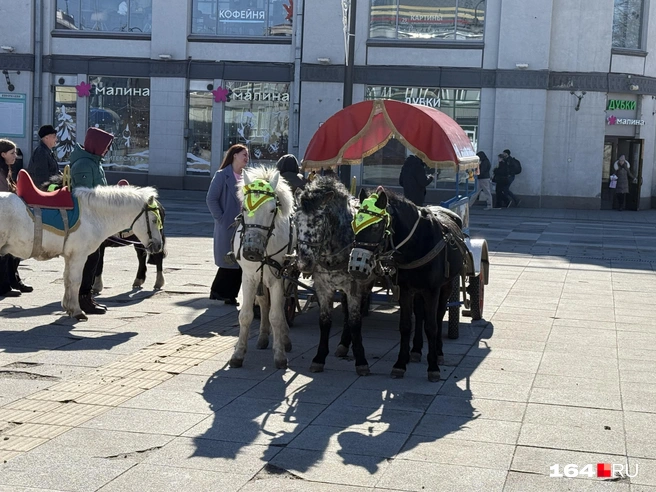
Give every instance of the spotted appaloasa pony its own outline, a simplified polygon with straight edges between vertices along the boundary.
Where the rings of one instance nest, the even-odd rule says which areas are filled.
[[[399,354],[391,375],[395,378],[403,378],[410,358],[410,338],[412,326],[413,299],[418,296],[422,297],[424,308],[424,328],[428,342],[428,381],[438,381],[440,377],[439,363],[443,363],[442,338],[442,324],[455,277],[460,275],[467,253],[461,228],[462,224],[458,216],[445,208],[435,214],[426,208],[420,208],[407,200],[380,187],[371,195],[364,189],[360,195],[361,206],[353,224],[356,232],[354,247],[349,263],[349,270],[356,279],[366,282],[375,272],[379,263],[383,262],[394,271],[393,281],[399,286],[400,320],[401,341]]]
[[[320,309],[319,317],[320,339],[318,350],[310,368],[312,372],[320,372],[324,370],[326,358],[329,352],[329,340],[332,321],[333,299],[336,291],[342,291],[342,303],[344,314],[344,328],[336,355],[345,356],[352,343],[357,375],[366,375],[370,373],[362,341],[361,326],[361,312],[364,299],[370,293],[371,285],[354,282],[347,270],[349,255],[354,237],[351,222],[356,211],[358,203],[341,183],[332,177],[318,177],[297,194],[298,208],[295,219],[297,227],[298,240],[297,249],[298,253],[297,266],[304,273],[311,273]]]

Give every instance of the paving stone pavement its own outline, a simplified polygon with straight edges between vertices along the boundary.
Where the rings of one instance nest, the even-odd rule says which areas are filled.
[[[656,298],[656,211],[633,212],[512,209],[484,211],[477,205],[472,211],[472,236],[487,238],[491,253],[490,283],[486,288],[484,322],[461,321],[459,340],[445,339],[443,377],[439,383],[427,382],[425,362],[411,365],[402,381],[388,378],[398,350],[398,313],[395,304],[378,304],[364,323],[364,342],[373,375],[357,378],[352,360],[329,357],[324,374],[308,372],[318,339],[317,309],[299,315],[291,332],[293,346],[288,371],[275,370],[271,350],[256,350],[254,329],[243,369],[227,368],[238,329],[236,308],[207,299],[215,269],[212,259],[212,223],[201,192],[163,192],[169,255],[165,261],[166,288],[158,292],[150,291],[155,279],[151,273],[143,290],[130,289],[137,262],[130,248],[106,250],[105,289],[98,298],[109,307],[108,313],[81,323],[65,317],[61,309],[63,260],[22,262],[21,275],[36,291],[14,299],[0,299],[0,491],[258,491],[279,490],[302,491],[553,490],[656,491]],[[550,478],[554,464],[562,474],[567,464],[593,465],[595,477]],[[634,477],[596,478],[597,462],[624,465]],[[336,308],[332,349],[336,346],[342,317]]]

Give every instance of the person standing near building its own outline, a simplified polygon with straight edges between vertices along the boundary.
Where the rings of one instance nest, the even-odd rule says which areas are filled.
[[[482,191],[486,194],[487,206],[484,210],[493,210],[493,198],[491,192],[491,182],[490,180],[491,164],[488,158],[484,152],[480,151],[476,153],[480,160],[479,169],[479,174],[477,180],[478,184],[478,188],[472,196],[470,200],[470,204],[474,204],[478,198]]]
[[[111,146],[114,136],[98,128],[90,127],[86,134],[83,147],[77,144],[70,156],[71,168],[71,190],[80,187],[91,188],[107,185],[104,171],[101,164],[103,158]],[[92,296],[92,288],[100,254],[100,248],[89,255],[84,266],[79,292],[79,301],[81,309],[87,314],[105,314],[106,307],[97,303]]]
[[[8,254],[0,256],[0,297],[17,297],[21,295],[21,292],[31,292],[33,288],[22,283],[17,275],[17,270],[21,259]],[[5,139],[0,139],[0,192],[5,192],[14,193],[16,189],[14,180],[12,177],[12,168],[16,160],[16,145],[12,141]]]
[[[626,198],[629,192],[629,176],[633,181],[633,183],[637,183],[637,178],[632,173],[630,169],[630,163],[626,160],[625,155],[620,155],[618,160],[613,165],[617,178],[616,193],[618,204],[618,210],[621,211],[625,210],[626,204]]]
[[[511,152],[508,148],[503,151],[505,162],[506,160],[508,171],[508,184],[505,192],[508,202],[507,207],[510,207],[513,201],[515,207],[519,207],[521,200],[518,199],[511,190],[510,188],[515,179],[516,175],[521,173],[521,165],[515,157],[511,156]]]
[[[399,179],[399,183],[403,188],[404,196],[418,206],[424,205],[427,186],[433,181],[433,176],[425,173],[423,161],[415,155],[411,155],[406,158],[402,167]]]
[[[51,125],[44,125],[39,128],[38,134],[41,141],[37,147],[33,151],[27,171],[37,187],[54,175],[59,174],[59,166],[52,150],[57,144],[56,129]]]
[[[23,154],[20,148],[16,147],[16,159],[14,163],[11,167],[11,175],[14,182],[17,182],[18,178],[18,172],[24,168]]]
[[[237,195],[237,185],[243,181],[242,172],[249,162],[249,150],[244,144],[235,144],[229,148],[219,170],[215,173],[207,193],[206,200],[208,208],[214,219],[214,259],[218,270],[210,290],[210,299],[217,300],[223,300],[226,304],[237,305],[237,298],[241,285],[242,271],[236,261],[226,260],[226,256],[232,249],[232,241],[235,219],[240,212],[242,205]]]

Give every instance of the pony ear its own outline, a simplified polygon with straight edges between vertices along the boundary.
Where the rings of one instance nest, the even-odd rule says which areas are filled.
[[[359,196],[358,198],[360,202],[363,202],[368,196],[368,194],[364,187],[362,188],[359,194]]]
[[[273,189],[276,190],[278,182],[279,182],[280,174],[278,171],[275,171],[270,181],[270,184]]]
[[[248,185],[252,183],[252,180],[249,174],[245,169],[242,174],[243,174],[243,181],[244,186]]]
[[[149,206],[154,206],[155,204],[155,198],[156,197],[152,196],[148,199],[148,202],[147,202]]]
[[[386,192],[380,186],[379,188],[380,190],[378,198],[376,202],[376,207],[377,207],[384,210],[387,206],[388,202],[388,198]]]

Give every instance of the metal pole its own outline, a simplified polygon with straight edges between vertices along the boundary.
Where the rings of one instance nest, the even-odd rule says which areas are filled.
[[[353,73],[355,42],[356,20],[356,9],[358,0],[352,0],[349,9],[348,49],[345,71],[343,94],[343,108],[345,108],[353,103]],[[340,181],[349,189],[351,182],[351,165],[340,165],[339,171]]]
[[[33,76],[33,95],[32,130],[29,135],[30,145],[30,150],[34,148],[34,144],[33,137],[40,125],[42,116],[41,112],[42,108],[42,67],[43,45],[43,12],[42,14],[43,6],[42,0],[35,0],[34,5],[34,35],[33,39],[34,57],[35,62]]]

